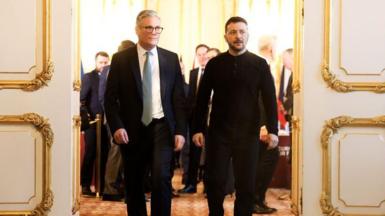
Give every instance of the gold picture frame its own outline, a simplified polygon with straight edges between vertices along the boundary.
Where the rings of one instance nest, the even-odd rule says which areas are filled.
[[[51,59],[51,0],[42,0],[42,21],[41,19],[42,27],[42,71],[36,73],[35,78],[31,80],[0,80],[0,89],[20,89],[24,91],[35,91],[39,89],[44,86],[46,86],[48,81],[52,78],[54,70],[54,65]],[[39,35],[39,32],[35,33]]]
[[[324,3],[325,10],[324,21],[324,49],[323,62],[321,72],[322,76],[324,80],[328,85],[328,86],[336,91],[344,93],[348,92],[357,91],[371,91],[377,93],[385,93],[385,82],[347,82],[339,80],[336,75],[331,72],[330,67],[330,40],[331,18],[331,7],[330,5],[332,0],[325,0]]]
[[[332,216],[353,216],[353,215],[349,214],[345,214],[339,211],[338,208],[333,206],[331,199],[331,159],[329,154],[330,138],[337,132],[339,128],[344,127],[360,127],[364,126],[375,127],[385,127],[385,116],[380,116],[372,118],[353,118],[349,116],[341,116],[328,120],[324,126],[321,136],[322,152],[322,191],[321,195],[320,204],[322,211],[325,215]],[[353,214],[356,216],[369,216],[371,215],[365,214]]]
[[[26,211],[15,210],[13,211],[0,211],[0,215],[24,215],[43,216],[47,215],[51,208],[53,204],[53,193],[50,188],[51,182],[51,148],[53,143],[54,135],[48,121],[41,116],[35,113],[28,113],[21,115],[0,115],[0,124],[29,124],[33,125],[36,130],[41,134],[42,138],[43,159],[42,164],[43,165],[42,170],[42,187],[42,200],[34,209]]]

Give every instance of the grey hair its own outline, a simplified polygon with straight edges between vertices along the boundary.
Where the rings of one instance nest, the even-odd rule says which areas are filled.
[[[140,22],[145,18],[150,17],[157,17],[159,20],[160,18],[157,13],[156,11],[152,10],[143,10],[137,15],[136,22],[136,26],[138,27]]]

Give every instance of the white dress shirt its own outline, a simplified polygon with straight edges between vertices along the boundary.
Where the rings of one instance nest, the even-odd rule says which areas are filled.
[[[151,59],[150,57],[151,62],[152,76],[152,117],[158,119],[164,117],[164,116],[161,99],[160,80],[159,63],[157,49],[155,46],[154,48],[148,51],[151,53]],[[143,71],[144,65],[146,58],[146,53],[147,51],[138,44],[137,43],[137,48],[139,63],[142,81],[143,79]]]

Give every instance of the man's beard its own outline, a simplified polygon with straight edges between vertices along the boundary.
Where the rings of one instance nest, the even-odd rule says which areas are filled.
[[[243,44],[244,45],[240,48],[239,48],[235,46],[230,43],[229,44],[230,49],[238,52],[243,51],[245,49],[245,45]]]

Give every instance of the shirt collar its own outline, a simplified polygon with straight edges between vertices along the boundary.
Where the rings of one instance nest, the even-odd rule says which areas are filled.
[[[137,49],[139,56],[145,56],[145,54],[147,51],[147,50],[140,46],[139,42],[137,45]],[[157,55],[157,49],[156,45],[153,49],[149,50],[153,56]]]

